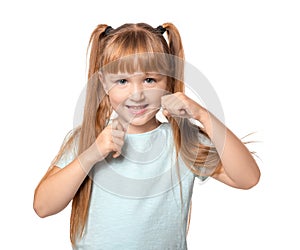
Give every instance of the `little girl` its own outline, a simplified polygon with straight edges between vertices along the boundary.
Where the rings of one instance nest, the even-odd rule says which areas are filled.
[[[61,212],[72,201],[72,209],[70,223],[70,236],[73,249],[103,250],[114,249],[187,249],[186,237],[193,186],[195,177],[203,180],[210,176],[219,181],[236,188],[248,189],[256,185],[260,177],[260,171],[251,154],[241,141],[220,121],[205,108],[185,95],[183,78],[184,66],[184,53],[179,32],[173,24],[167,23],[155,28],[143,23],[125,24],[115,29],[106,25],[99,25],[92,33],[89,44],[90,50],[89,70],[84,113],[81,126],[71,131],[66,138],[57,156],[35,190],[34,209],[41,218]],[[157,113],[162,109],[165,120],[159,119]],[[201,126],[196,125],[192,120],[199,122]],[[167,39],[163,35],[166,31]]]

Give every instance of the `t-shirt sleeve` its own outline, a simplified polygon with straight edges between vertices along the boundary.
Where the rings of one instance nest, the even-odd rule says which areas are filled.
[[[54,164],[56,166],[60,168],[63,168],[73,161],[76,157],[77,156],[78,140],[78,135],[77,137],[76,135],[71,144],[67,146],[62,154]],[[65,145],[71,137],[72,133],[69,133],[65,138],[63,142],[63,145]]]
[[[63,168],[73,161],[75,159],[75,155],[69,150],[65,152],[55,164],[55,166],[60,167],[58,168]]]
[[[199,182],[203,182],[209,179],[209,178],[214,171],[216,167],[212,167],[200,166],[199,168],[200,172],[200,175],[196,175],[196,177],[201,181]],[[199,140],[201,144],[206,146],[213,147],[214,147],[214,145],[210,139],[205,135],[200,133],[199,136]]]

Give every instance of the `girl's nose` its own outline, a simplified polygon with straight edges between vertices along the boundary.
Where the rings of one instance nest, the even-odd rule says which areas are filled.
[[[133,84],[131,90],[130,96],[129,99],[133,101],[138,102],[144,100],[145,96],[144,94],[144,90],[142,84],[138,83],[137,84]]]

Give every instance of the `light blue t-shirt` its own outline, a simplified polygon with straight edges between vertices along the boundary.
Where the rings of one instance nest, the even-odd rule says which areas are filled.
[[[177,163],[172,130],[168,123],[163,123],[157,129],[141,134],[126,134],[121,156],[115,159],[109,158],[96,164],[90,174],[93,179],[92,191],[88,218],[83,238],[77,241],[75,250],[122,250],[159,249],[182,250],[187,249],[186,238],[186,231],[189,207],[192,193],[195,175],[186,166],[179,157]],[[57,165],[63,167],[68,164],[72,157],[66,157],[64,162],[60,161]],[[179,168],[181,188],[177,171]]]

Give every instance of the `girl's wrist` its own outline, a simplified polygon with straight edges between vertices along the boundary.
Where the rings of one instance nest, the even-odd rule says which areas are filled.
[[[209,138],[212,134],[212,124],[214,117],[208,110],[202,107],[201,107],[197,113],[195,117],[196,120],[200,122],[203,126],[204,127],[204,131],[208,134]]]
[[[100,151],[96,143],[95,141],[93,144],[77,157],[84,171],[89,172],[94,165],[98,162],[104,159],[104,158],[100,152]]]
[[[194,119],[195,119],[200,122],[200,123],[204,125],[203,126],[207,125],[210,119],[210,116],[209,111],[202,107],[201,107],[197,112],[195,116],[194,115]]]

